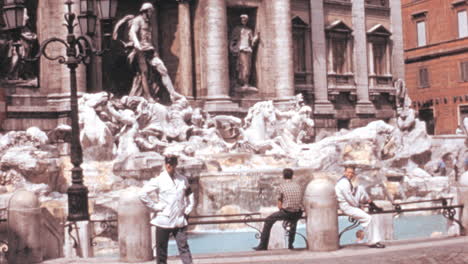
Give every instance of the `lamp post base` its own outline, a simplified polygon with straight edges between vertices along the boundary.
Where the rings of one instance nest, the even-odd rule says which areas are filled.
[[[70,221],[85,221],[89,220],[88,201],[88,190],[86,186],[77,184],[73,184],[67,189],[68,199],[68,212],[69,212],[67,220]]]

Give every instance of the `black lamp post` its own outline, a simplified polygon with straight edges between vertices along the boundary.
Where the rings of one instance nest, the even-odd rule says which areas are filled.
[[[97,18],[94,14],[94,6],[92,0],[80,0],[80,15],[78,18],[81,30],[83,35],[76,37],[73,31],[75,26],[76,15],[72,12],[71,7],[73,4],[73,0],[66,0],[65,4],[68,8],[67,12],[64,16],[68,33],[65,40],[56,37],[50,38],[41,43],[39,53],[33,58],[25,59],[28,60],[38,60],[42,54],[47,59],[53,61],[57,60],[59,63],[64,64],[69,68],[70,76],[70,101],[72,137],[71,142],[71,161],[73,165],[72,174],[72,185],[67,189],[68,199],[68,221],[78,221],[89,220],[88,201],[88,190],[83,181],[83,174],[81,166],[83,159],[82,150],[79,137],[80,131],[78,121],[77,88],[76,69],[80,63],[89,64],[92,55],[102,55],[106,50],[100,51],[96,51],[93,47],[89,36],[94,35],[95,31]],[[6,0],[3,10],[7,26],[6,29],[20,29],[24,25],[23,21],[24,13],[24,0]],[[50,56],[47,52],[47,46],[55,42],[60,43],[64,45],[66,49],[66,56]],[[108,9],[116,9],[117,0],[96,0],[100,6],[107,6]],[[115,12],[104,18],[112,23],[110,15],[115,15]]]

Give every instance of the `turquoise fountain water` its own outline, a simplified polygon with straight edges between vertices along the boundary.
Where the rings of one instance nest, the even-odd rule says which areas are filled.
[[[192,233],[189,236],[189,242],[191,250],[193,254],[199,254],[225,252],[234,252],[251,251],[251,248],[257,245],[258,241],[255,237],[255,231],[244,230],[246,231],[230,232],[214,232]],[[439,232],[443,235],[447,235],[447,221],[442,215],[415,215],[413,216],[402,216],[394,219],[395,240],[400,240],[418,238],[429,238],[435,232]],[[356,243],[355,232],[363,227],[360,227],[344,233],[340,241],[340,245]],[[169,255],[178,255],[177,247],[174,240],[171,240],[169,246]],[[305,242],[303,238],[297,235],[294,246],[297,248],[305,248]],[[346,217],[339,217],[339,227],[340,231],[350,224]],[[305,226],[303,225],[298,227],[298,232],[306,236]]]

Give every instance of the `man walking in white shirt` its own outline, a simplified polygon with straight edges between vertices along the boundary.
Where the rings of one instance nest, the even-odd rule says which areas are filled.
[[[187,178],[176,171],[176,167],[178,162],[177,157],[168,155],[165,159],[165,170],[161,172],[159,176],[150,180],[143,188],[140,197],[141,201],[149,208],[156,213],[151,222],[156,228],[157,264],[167,264],[168,239],[172,233],[176,241],[181,259],[184,264],[192,264],[192,258],[187,239],[187,219],[194,206],[194,196],[191,190]],[[155,196],[154,200],[150,197],[151,193]]]
[[[365,228],[367,235],[369,247],[376,248],[385,248],[385,245],[380,243],[382,239],[382,235],[374,222],[376,218],[370,215],[359,207],[363,204],[369,204],[369,207],[376,211],[383,211],[380,207],[376,206],[365,191],[361,186],[354,187],[351,182],[356,176],[354,167],[345,167],[344,176],[338,180],[335,186],[335,191],[337,198],[339,207],[343,212],[345,214],[359,221],[361,225]]]

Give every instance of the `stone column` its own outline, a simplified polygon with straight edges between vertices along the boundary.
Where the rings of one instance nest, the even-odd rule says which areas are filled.
[[[66,38],[66,28],[61,24],[65,23],[63,15],[64,15],[64,2],[60,0],[51,0],[49,1],[38,1],[37,16],[37,30],[39,43],[41,43],[47,38],[54,37]],[[62,89],[61,73],[62,69],[67,67],[60,64],[56,61],[50,61],[43,57],[40,58],[40,84],[42,92],[49,94],[52,93],[60,93]],[[65,54],[65,48],[60,45],[50,45],[47,49],[48,54],[57,55]]]
[[[276,92],[276,98],[280,100],[280,101],[289,100],[294,96],[294,82],[293,59],[292,31],[291,14],[291,0],[275,0],[268,3],[271,7],[271,25],[274,32],[272,40],[272,52],[274,67],[273,66],[274,76],[274,88]]]
[[[70,110],[70,73],[68,67],[55,61],[49,61],[43,55],[40,60],[40,85],[41,93],[48,95],[48,104],[58,112]],[[38,18],[37,22],[38,28],[38,39],[40,43],[49,38],[56,37],[66,40],[67,34],[67,28],[63,25],[65,22],[64,15],[68,10],[63,0],[49,0],[47,1],[38,1]],[[85,92],[87,87],[86,80],[86,70],[85,65],[80,64],[76,71],[78,93]],[[66,47],[62,44],[52,44],[47,47],[47,52],[51,57],[61,55],[66,56]],[[75,2],[72,6],[72,10],[77,16],[79,13],[79,3]],[[74,31],[77,36],[82,34],[78,25]]]
[[[206,77],[207,94],[205,108],[208,112],[218,112],[235,111],[239,108],[229,100],[229,75],[228,52],[227,16],[226,2],[223,0],[205,0],[200,2],[200,6],[204,6],[204,29],[205,35],[203,40],[204,44],[203,58],[205,67],[203,70]]]
[[[323,1],[310,0],[311,14],[311,30],[312,42],[313,64],[314,86],[314,95],[315,99],[314,114],[334,114],[334,107],[328,99],[327,69],[327,51],[325,34]],[[332,70],[332,59],[331,57],[329,68]],[[330,49],[329,53],[332,57],[332,51]]]
[[[178,0],[178,29],[180,45],[180,57],[179,55],[180,63],[180,72],[180,80],[178,90],[181,94],[189,98],[193,98],[193,75],[192,68],[193,70],[192,59],[192,44],[191,25],[190,4],[190,0]]]
[[[402,30],[403,26],[402,17],[401,0],[394,0],[390,1],[389,0],[391,12],[391,26],[392,34],[391,38],[393,51],[391,52],[392,72],[394,79],[405,79],[404,49],[403,38],[403,34]]]
[[[354,69],[358,103],[357,101],[356,110],[356,114],[372,114],[376,111],[369,99],[369,80],[367,59],[368,57],[366,29],[365,6],[365,0],[354,0],[352,3],[352,18],[353,24],[355,45],[354,50]]]

